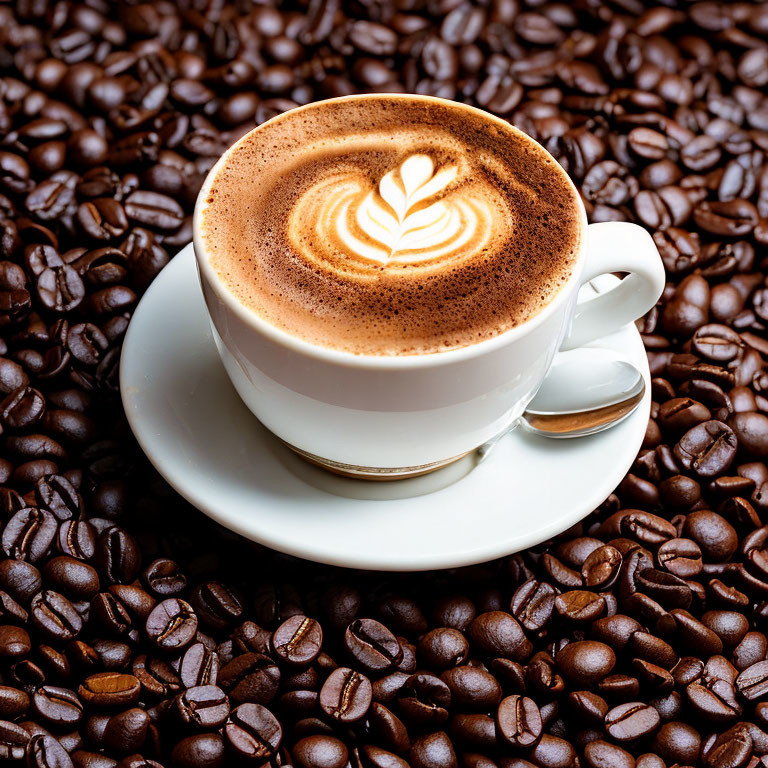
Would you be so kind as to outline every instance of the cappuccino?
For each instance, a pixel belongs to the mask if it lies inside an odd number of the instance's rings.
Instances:
[[[377,95],[344,98],[315,103],[276,117],[245,136],[229,151],[216,171],[200,212],[200,232],[212,267],[238,302],[275,327],[312,344],[358,354],[400,356],[435,353],[476,344],[530,320],[548,304],[569,279],[578,258],[582,226],[577,192],[559,165],[535,142],[499,119],[457,103],[415,96]]]

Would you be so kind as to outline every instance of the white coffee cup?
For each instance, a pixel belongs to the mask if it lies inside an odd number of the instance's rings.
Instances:
[[[588,224],[585,209],[578,194],[582,244],[572,275],[547,306],[528,321],[497,336],[462,348],[422,355],[390,356],[363,355],[314,345],[272,325],[237,300],[212,268],[201,234],[201,219],[212,180],[233,151],[231,147],[210,171],[198,197],[194,218],[194,246],[202,288],[220,356],[233,384],[245,404],[269,430],[305,458],[342,474],[379,479],[401,478],[430,471],[463,456],[510,427],[535,395],[558,349],[570,349],[609,334],[642,316],[656,304],[666,280],[661,259],[650,235],[638,225],[621,222]],[[578,288],[599,275],[612,272],[629,273],[615,288],[583,303],[577,303]],[[510,125],[485,112],[486,119]],[[455,105],[476,113],[481,111],[465,105]],[[304,107],[293,110],[298,116]]]

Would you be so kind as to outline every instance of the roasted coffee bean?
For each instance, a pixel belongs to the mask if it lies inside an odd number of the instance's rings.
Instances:
[[[97,673],[86,678],[78,689],[77,693],[82,700],[93,707],[100,708],[127,707],[137,702],[141,690],[139,682],[134,675],[111,671]]]
[[[125,201],[125,212],[130,219],[142,225],[161,230],[176,230],[180,225],[184,215],[182,207],[176,200],[163,194],[156,192],[137,190],[129,195]]]
[[[28,656],[31,650],[32,646],[29,635],[26,630],[21,627],[10,625],[0,625],[0,658],[12,660]]]
[[[589,687],[608,675],[616,664],[616,656],[611,647],[602,642],[588,640],[569,643],[557,653],[555,660],[558,669],[564,676],[575,684]]]
[[[768,661],[760,661],[743,670],[736,679],[736,689],[744,698],[750,701],[762,698],[768,693]]]
[[[629,702],[615,707],[608,712],[605,717],[606,732],[617,741],[630,741],[647,736],[655,731],[659,724],[660,720],[658,712],[650,705],[639,702]]]
[[[635,575],[635,586],[644,596],[652,599],[667,608],[688,608],[692,600],[691,589],[685,581],[670,573],[652,568],[639,570]]]
[[[557,558],[547,553],[542,557],[542,565],[548,577],[555,582],[558,587],[569,588],[574,588],[582,585],[582,579],[580,573],[575,569],[569,567]]]
[[[9,760],[23,760],[25,753],[25,749],[30,739],[30,733],[20,726],[8,721],[0,721],[0,757]]]
[[[737,448],[737,439],[732,430],[725,424],[718,421],[712,420],[703,423],[689,430],[676,445],[674,451],[677,458],[685,468],[695,473],[701,477],[713,477],[726,471],[734,460]]]
[[[41,419],[45,410],[45,401],[40,392],[30,387],[25,387],[12,391],[0,404],[0,419],[5,427],[9,429],[24,429],[32,426]]]
[[[26,604],[38,593],[42,586],[42,576],[37,567],[30,563],[20,560],[8,558],[0,562],[0,585],[19,601]]]
[[[83,706],[76,694],[69,689],[52,686],[42,686],[34,694],[32,698],[33,711],[50,727],[57,728],[74,728],[79,724],[83,716]]]
[[[550,620],[554,608],[556,591],[548,582],[541,582],[532,578],[522,584],[515,592],[512,598],[511,605],[511,612],[524,628],[530,631],[536,631],[544,628]]]
[[[654,738],[654,749],[667,760],[674,761],[683,761],[690,764],[694,764],[698,762],[701,750],[701,737],[695,729],[685,723],[677,721],[662,724]]]
[[[271,633],[263,629],[253,622],[247,621],[233,631],[232,636],[233,647],[242,652],[246,652],[251,651],[263,654],[270,654],[270,649]],[[323,658],[321,653],[319,659]],[[334,664],[331,668],[335,668]]]
[[[114,715],[107,720],[103,735],[103,742],[105,747],[118,754],[135,753],[139,751],[145,743],[150,723],[150,717],[143,709],[134,707]]]
[[[464,708],[489,710],[495,707],[502,697],[502,689],[495,677],[489,672],[481,667],[467,665],[447,670],[441,675],[441,679],[450,689],[452,700]]]
[[[59,267],[48,268],[41,272],[37,279],[37,291],[40,301],[46,309],[60,313],[69,312],[78,306],[82,301],[85,295],[85,289],[82,280],[75,269],[67,264]]]
[[[232,700],[237,703],[255,703],[267,705],[273,700],[277,692],[281,676],[280,671],[273,661],[265,655],[249,652],[236,657],[220,668],[218,676],[218,683],[229,695]]]
[[[30,705],[30,698],[25,692],[19,689],[8,686],[0,686],[0,718],[12,720],[26,715]]]
[[[377,743],[382,744],[387,748],[399,753],[407,751],[410,745],[410,739],[406,728],[402,721],[389,709],[375,701],[371,705],[367,719],[371,731],[376,737]]]
[[[65,521],[79,514],[81,507],[81,501],[77,492],[70,482],[64,477],[59,475],[51,475],[40,478],[35,488],[35,497],[39,506],[49,510],[58,520]]]
[[[229,715],[229,701],[224,691],[214,685],[202,685],[189,688],[176,697],[176,708],[181,721],[186,724],[201,730],[212,730],[222,725]]]
[[[458,768],[458,762],[451,742],[447,734],[442,730],[428,735],[419,737],[412,742],[409,754],[409,761],[413,768]]]
[[[3,550],[7,556],[19,560],[26,560],[33,563],[42,559],[48,553],[56,533],[56,521],[52,514],[46,510],[33,507],[26,507],[15,513],[11,519],[7,521],[2,533],[2,544]]]
[[[319,696],[319,704],[326,715],[334,720],[344,723],[354,722],[363,718],[367,713],[372,701],[372,686],[367,677],[351,669],[342,667],[333,671],[322,686]]]
[[[102,754],[81,749],[77,749],[71,753],[71,758],[75,768],[116,768],[118,761],[112,758]],[[122,762],[126,766],[130,764],[131,758],[127,758]],[[150,761],[144,761],[146,765],[150,765]]]
[[[541,736],[542,730],[542,723],[541,714],[535,702],[527,697],[515,695],[504,698],[499,705],[496,716],[496,721],[500,735],[512,746],[525,748],[533,746]]]
[[[652,634],[640,630],[634,633],[630,641],[629,648],[635,657],[641,659],[646,660],[665,669],[672,669],[678,661],[678,657],[674,649],[668,643]]]
[[[91,323],[80,323],[71,327],[67,339],[67,346],[73,357],[80,363],[87,366],[96,366],[109,345],[106,337],[97,326]]]
[[[608,644],[613,648],[618,649],[622,649],[626,647],[634,633],[642,629],[642,625],[635,619],[627,615],[619,613],[613,616],[600,619],[593,623],[592,628],[592,634],[594,638]]]
[[[99,591],[99,579],[97,571],[90,565],[84,562],[68,556],[61,556],[50,559],[46,564],[43,570],[43,575],[50,584],[71,599],[76,600],[88,600]]]
[[[543,734],[539,743],[528,755],[535,761],[535,764],[549,768],[560,768],[560,766],[568,766],[575,765],[578,758],[575,750],[569,742],[562,738],[548,734]]]
[[[606,609],[604,597],[596,593],[583,590],[571,590],[558,595],[555,599],[555,608],[558,614],[565,620],[576,622],[583,622],[592,621],[603,615]]]
[[[365,669],[374,672],[383,672],[396,665],[402,658],[403,651],[395,636],[382,624],[372,619],[357,619],[350,624],[345,633],[344,639],[345,647],[352,658]]]
[[[193,591],[190,598],[196,612],[204,622],[213,627],[221,629],[235,623],[241,618],[243,610],[238,598],[223,584],[216,582],[209,582],[198,587]]]
[[[174,694],[181,688],[181,682],[174,668],[166,659],[142,654],[135,658],[131,666],[131,671],[138,681],[143,692],[150,696],[158,698],[164,698]]]
[[[95,552],[96,536],[92,526],[86,521],[67,520],[61,523],[58,533],[57,547],[63,554],[81,560],[88,560],[92,558]]]
[[[749,456],[762,459],[768,457],[768,417],[755,411],[736,413],[729,417],[728,422],[735,434],[743,451]]]
[[[495,749],[499,743],[496,731],[496,723],[493,717],[482,714],[458,714],[451,720],[450,732],[455,744],[469,748],[488,749]]]
[[[309,664],[314,661],[321,650],[323,641],[323,633],[319,622],[305,616],[297,615],[288,619],[276,629],[272,637],[272,647],[276,655],[286,663],[302,666]]]
[[[738,545],[738,537],[734,528],[724,517],[709,510],[703,509],[690,513],[685,520],[682,533],[687,537],[695,541],[699,546],[705,559],[715,563],[727,561],[736,549]]]
[[[128,227],[128,220],[124,210],[118,202],[110,198],[96,198],[90,201],[82,203],[78,208],[77,213],[78,220],[84,232],[95,240],[106,241],[124,235]]]
[[[202,643],[194,643],[185,650],[179,673],[183,685],[188,688],[197,686],[216,685],[219,667],[219,656],[216,651],[207,647]]]
[[[742,640],[734,650],[732,656],[732,661],[737,669],[742,671],[753,664],[757,663],[765,658],[768,654],[768,638],[763,633],[751,631],[747,633]]]
[[[707,764],[711,766],[722,765],[747,765],[752,752],[753,744],[749,731],[746,727],[733,726],[735,727],[720,735],[715,741],[707,755]]]
[[[33,597],[30,606],[30,618],[33,626],[46,637],[54,641],[63,642],[76,639],[83,627],[83,620],[70,601],[59,593],[52,590],[44,590]]]
[[[713,234],[734,237],[746,235],[753,230],[758,218],[756,208],[747,200],[738,198],[725,202],[702,202],[694,209],[693,214],[696,224],[704,230]]]
[[[166,650],[183,648],[193,640],[198,626],[197,618],[190,604],[176,598],[170,598],[158,604],[147,617],[145,627],[147,635],[151,642],[160,648]]]
[[[662,544],[658,549],[657,556],[660,566],[671,573],[681,578],[694,578],[702,571],[702,551],[696,542],[689,539],[672,539]]]
[[[28,619],[28,612],[21,606],[22,605],[6,592],[0,590],[0,620],[16,624],[23,625],[27,623]]]
[[[38,733],[29,740],[26,747],[26,760],[28,768],[73,768],[72,760],[60,742],[50,734]]]
[[[743,638],[749,628],[749,621],[743,614],[733,611],[716,610],[704,612],[700,620],[721,639],[724,645],[729,649],[736,646]]]
[[[446,682],[435,676],[427,673],[410,675],[399,686],[395,694],[399,713],[406,722],[417,724],[438,724],[448,719],[451,700],[451,691]]]
[[[470,641],[477,646],[478,650],[487,655],[506,658],[516,661],[526,661],[532,651],[532,646],[530,642],[525,636],[517,620],[511,615],[502,611],[490,611],[477,616],[472,622],[468,630]]]
[[[462,664],[469,655],[469,645],[464,635],[456,629],[445,627],[432,630],[419,639],[418,654],[431,668],[438,670],[447,669]]]
[[[600,696],[594,693],[587,691],[574,691],[569,694],[568,699],[569,703],[576,714],[581,717],[591,724],[602,724],[604,718],[609,708],[607,702]]]
[[[92,647],[105,669],[118,670],[127,668],[130,663],[131,653],[131,649],[129,645],[113,640],[106,640],[94,639],[92,642]]]
[[[173,748],[171,755],[172,764],[181,768],[196,768],[201,764],[218,768],[224,765],[225,749],[222,737],[217,733],[204,733],[187,737],[177,742]]]
[[[377,612],[382,621],[395,632],[406,634],[415,634],[425,631],[427,627],[427,622],[419,606],[413,599],[396,594],[387,594],[377,602]]]
[[[147,588],[159,596],[164,597],[175,596],[184,591],[187,585],[186,578],[175,561],[165,558],[157,558],[143,571],[142,580]]]
[[[268,709],[259,704],[247,703],[233,709],[223,729],[223,733],[226,743],[237,757],[251,761],[261,761],[269,759],[280,747],[283,735],[280,723]],[[310,748],[306,751],[305,756],[317,759],[313,754],[314,750]],[[320,760],[323,753],[318,750]]]
[[[667,540],[674,538],[678,532],[670,522],[659,516],[642,510],[625,510],[616,514],[618,525],[618,532],[645,545],[653,547],[658,546]]]
[[[102,532],[97,541],[94,562],[104,579],[109,583],[130,583],[137,576],[140,566],[140,555],[135,539],[123,529],[117,526],[111,526]]]
[[[716,686],[708,687],[698,682],[694,682],[688,685],[685,692],[688,701],[698,715],[707,720],[718,722],[732,722],[738,717],[740,709],[734,697],[732,687],[725,681],[720,681]]]
[[[346,766],[349,752],[345,744],[337,738],[327,735],[315,735],[301,739],[296,743],[291,751],[295,763],[301,768],[342,768]]]
[[[127,609],[116,596],[108,592],[103,592],[96,595],[91,602],[91,613],[96,623],[100,625],[111,635],[127,635],[133,631],[133,621]]]
[[[48,645],[44,644],[39,647],[39,657],[41,667],[48,676],[68,679],[71,675],[71,665],[69,659],[63,653]]]
[[[587,765],[591,768],[597,768],[600,766],[612,766],[615,768],[630,768],[637,765],[631,753],[612,743],[601,739],[595,739],[584,746],[584,756],[587,761]]]
[[[613,547],[606,545],[597,548],[586,558],[581,567],[581,571],[585,586],[594,589],[607,589],[612,585],[618,576],[622,560],[621,553]]]
[[[711,654],[718,654],[722,652],[723,644],[719,637],[711,630],[687,611],[682,609],[674,609],[670,612],[676,624],[678,640],[683,646],[696,651]]]
[[[689,398],[674,398],[660,405],[657,419],[660,427],[666,432],[680,434],[711,418],[711,412],[702,404]]]
[[[3,357],[0,360],[0,392],[6,395],[21,387],[26,387],[29,383],[29,378],[20,365],[13,361]],[[18,269],[17,265],[13,265],[14,269]],[[23,286],[23,272],[21,279]]]

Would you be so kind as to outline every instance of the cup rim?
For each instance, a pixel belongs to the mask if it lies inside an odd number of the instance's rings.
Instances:
[[[196,200],[193,216],[193,242],[196,261],[201,279],[205,280],[220,301],[244,323],[274,343],[303,356],[347,367],[385,370],[402,369],[421,369],[456,363],[486,354],[522,338],[547,320],[568,298],[572,289],[579,281],[585,262],[588,220],[583,200],[572,179],[546,148],[512,124],[486,111],[464,103],[438,97],[413,94],[370,93],[344,96],[310,102],[280,113],[252,129],[226,149],[207,174]],[[575,195],[580,222],[580,240],[576,261],[570,277],[545,307],[530,319],[488,339],[462,347],[441,351],[409,355],[376,355],[356,353],[310,343],[269,323],[237,300],[213,269],[201,236],[201,219],[209,188],[221,168],[235,149],[264,127],[285,118],[326,103],[380,99],[382,98],[429,102],[466,110],[492,121],[522,138],[535,144],[554,161],[555,166],[565,179]]]

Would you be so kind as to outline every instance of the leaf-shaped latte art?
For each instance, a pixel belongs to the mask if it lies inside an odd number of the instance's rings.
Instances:
[[[480,252],[493,236],[494,224],[498,227],[499,206],[493,207],[485,196],[478,194],[467,180],[461,186],[460,171],[458,164],[447,164],[440,167],[427,154],[414,154],[383,176],[376,187],[371,190],[363,177],[343,172],[318,182],[299,199],[292,213],[291,231],[307,233],[309,221],[314,221],[314,235],[297,242],[298,249],[309,257],[323,251],[331,251],[334,259],[355,258],[368,263],[426,264]]]
[[[370,191],[356,211],[356,222],[368,236],[385,247],[389,252],[389,258],[394,258],[399,251],[419,249],[431,249],[446,243],[456,236],[462,222],[457,212],[442,202],[435,202],[425,208],[416,206],[444,191],[457,176],[458,170],[455,166],[447,166],[435,172],[434,161],[428,155],[413,155],[403,162],[398,170],[387,173],[380,182],[378,191]]]

